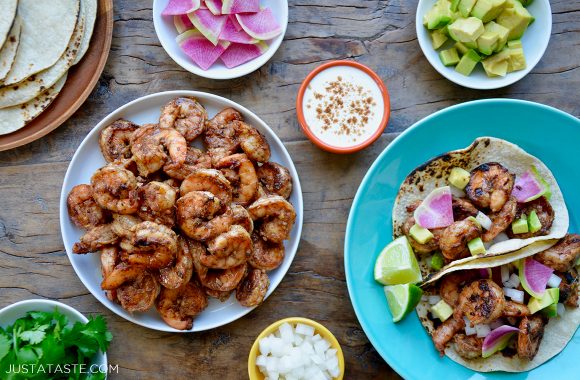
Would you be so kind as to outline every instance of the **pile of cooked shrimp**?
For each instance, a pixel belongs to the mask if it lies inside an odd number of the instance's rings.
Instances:
[[[68,195],[67,203],[70,220],[87,231],[73,247],[74,253],[100,252],[102,279],[101,287],[110,300],[118,303],[128,312],[143,312],[155,306],[164,321],[171,327],[182,330],[193,328],[193,318],[208,306],[208,296],[225,301],[233,291],[240,304],[247,307],[259,305],[263,301],[269,286],[267,271],[277,268],[283,261],[285,254],[284,240],[288,240],[297,214],[288,199],[292,191],[292,181],[288,168],[270,161],[270,148],[267,140],[256,128],[244,122],[241,114],[233,108],[225,108],[210,120],[204,108],[195,98],[179,97],[162,107],[159,123],[140,126],[126,120],[117,120],[101,131],[99,144],[103,155],[108,164],[94,172],[90,184],[76,185]],[[202,139],[207,151],[194,148],[191,143],[198,138]]]

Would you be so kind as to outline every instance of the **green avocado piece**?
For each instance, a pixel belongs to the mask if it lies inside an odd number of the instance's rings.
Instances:
[[[451,0],[451,4],[450,8],[452,12],[457,12],[460,0]]]
[[[471,11],[471,15],[480,19],[485,23],[495,19],[502,12],[506,5],[506,0],[477,0],[477,2]]]
[[[458,7],[459,12],[461,16],[467,18],[470,14],[477,0],[460,0]]]
[[[435,270],[439,270],[445,265],[445,261],[441,253],[440,252],[436,252],[431,258],[430,263],[431,268]]]
[[[454,46],[457,50],[460,55],[464,55],[469,49],[466,45],[460,42],[456,42],[454,45]]]
[[[491,55],[497,47],[499,39],[499,35],[497,33],[488,31],[483,33],[477,40],[478,48],[480,52],[486,55]]]
[[[439,49],[448,39],[448,37],[440,30],[442,29],[435,29],[437,30],[430,31],[430,35],[432,43],[433,48],[435,49]]]
[[[462,190],[466,187],[470,179],[470,173],[464,169],[459,167],[453,167],[448,178],[449,183],[450,183],[455,187]]]
[[[470,253],[474,256],[485,254],[486,250],[486,249],[480,236],[468,242],[468,246]]]
[[[505,46],[508,40],[509,30],[503,26],[498,24],[493,21],[491,21],[484,25],[485,32],[492,32],[497,33],[499,37],[497,45],[495,52],[501,51]]]
[[[458,49],[452,48],[444,50],[442,50],[439,54],[440,58],[442,62],[445,66],[452,66],[456,65],[459,61],[460,59],[457,50]]]
[[[440,300],[440,301],[431,307],[431,312],[434,317],[439,319],[443,322],[449,318],[453,313],[453,310],[450,305],[445,302],[444,300]]]
[[[474,17],[465,18],[459,19],[454,22],[450,24],[448,28],[450,36],[456,41],[465,43],[474,42],[484,33],[484,29],[483,22],[479,19]]]
[[[544,309],[548,307],[553,304],[557,304],[559,300],[559,288],[548,288],[544,293],[541,299],[536,298],[532,297],[529,302],[528,305],[531,314],[533,314],[540,310]]]
[[[522,4],[516,1],[511,1],[498,16],[495,22],[509,29],[508,40],[520,39],[533,19],[530,13],[524,8]]]
[[[481,58],[473,49],[469,49],[461,58],[459,62],[455,68],[456,71],[464,75],[469,76]]]
[[[450,8],[451,4],[448,0],[438,0],[434,6],[428,11],[424,19],[424,22],[429,30],[439,29],[446,25],[452,21],[452,13]]]
[[[410,229],[409,233],[411,237],[419,243],[424,244],[428,242],[433,239],[434,236],[428,229],[424,228],[417,224],[414,224]]]
[[[512,223],[512,230],[513,234],[520,234],[527,233],[529,232],[527,218],[524,214],[522,217]]]
[[[509,54],[508,61],[508,72],[516,71],[518,70],[522,70],[526,68],[526,61],[523,49],[521,48],[507,48]]]
[[[528,218],[528,222],[529,232],[534,233],[540,230],[542,226],[541,222],[539,219],[535,210],[532,210]]]
[[[483,60],[482,63],[484,69],[488,77],[506,76],[508,69],[508,60],[495,60],[490,57],[490,58]]]
[[[522,41],[518,39],[516,40],[512,40],[507,43],[507,46],[510,48],[523,48],[523,46],[521,42]]]

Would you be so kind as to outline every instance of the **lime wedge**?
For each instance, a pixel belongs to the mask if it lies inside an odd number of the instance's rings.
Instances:
[[[403,319],[408,314],[414,310],[421,298],[423,292],[419,287],[413,284],[401,284],[399,285],[385,286],[384,289],[388,304],[393,318],[393,322],[397,322]]]
[[[375,280],[384,285],[391,285],[411,283],[416,283],[422,280],[421,273],[415,255],[405,235],[389,243],[381,252],[375,264],[374,273]]]

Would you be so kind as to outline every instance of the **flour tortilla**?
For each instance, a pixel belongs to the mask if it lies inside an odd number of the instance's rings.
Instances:
[[[0,0],[0,11],[1,9],[0,18],[0,48],[2,48],[12,27],[14,21],[16,16],[16,12],[18,3],[18,0]]]
[[[562,193],[552,172],[537,158],[527,153],[516,145],[504,140],[492,137],[482,137],[477,139],[467,148],[449,152],[433,159],[420,166],[407,176],[400,188],[393,209],[393,236],[397,237],[402,235],[402,227],[409,214],[405,208],[418,200],[423,200],[433,189],[448,185],[448,178],[452,167],[460,167],[468,171],[486,162],[497,162],[503,165],[518,176],[535,166],[539,173],[549,184],[552,192],[550,203],[555,213],[554,221],[549,234],[545,236],[539,236],[526,239],[511,239],[496,243],[487,248],[486,254],[462,259],[451,262],[448,266],[460,265],[487,257],[491,257],[519,251],[519,254],[532,255],[533,250],[518,251],[535,242],[562,238],[566,235],[569,225],[569,214]],[[433,275],[433,271],[428,265],[422,265],[422,271],[425,276]]]
[[[18,6],[18,15],[22,18],[23,24],[21,39],[13,67],[5,79],[5,85],[11,85],[22,81],[34,74],[54,65],[64,52],[68,45],[76,26],[79,13],[79,0],[52,0],[48,1],[30,0],[20,0]]]
[[[96,18],[98,5],[97,0],[81,0],[80,4],[81,10],[84,20],[84,24],[85,30],[80,46],[79,51],[73,63],[74,66],[82,59],[86,52],[87,52],[92,35]]]
[[[72,65],[78,53],[79,46],[84,34],[84,19],[81,14],[79,21],[68,46],[65,52],[57,61],[53,66],[39,73],[34,75],[24,82],[13,85],[0,88],[0,109],[11,107],[28,102],[36,97],[47,89],[55,84],[68,70]]]
[[[0,135],[2,135],[10,133],[20,129],[33,120],[45,110],[59,94],[66,81],[66,74],[59,79],[55,85],[47,90],[38,97],[24,104],[8,108],[0,109]]]
[[[0,83],[2,82],[12,67],[16,54],[20,39],[21,29],[22,25],[21,20],[18,16],[16,18],[4,44],[0,50]]]

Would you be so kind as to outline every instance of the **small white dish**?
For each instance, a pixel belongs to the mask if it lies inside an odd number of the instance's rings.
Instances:
[[[296,213],[296,221],[289,240],[284,242],[286,251],[283,263],[273,271],[267,272],[271,282],[266,297],[270,296],[285,276],[294,258],[299,244],[303,221],[303,198],[298,174],[291,158],[283,144],[273,131],[256,115],[242,106],[228,99],[208,93],[193,91],[167,91],[153,94],[139,98],[117,109],[107,116],[92,129],[77,149],[70,163],[65,176],[60,198],[60,224],[62,237],[68,257],[76,273],[87,289],[104,305],[118,315],[129,321],[151,329],[170,332],[192,332],[212,329],[239,319],[254,309],[242,306],[237,301],[233,293],[225,302],[210,298],[208,307],[194,319],[192,330],[183,331],[172,328],[164,322],[154,307],[145,313],[129,313],[118,304],[108,300],[100,286],[102,279],[99,256],[95,253],[81,255],[72,253],[72,246],[83,235],[84,231],[75,226],[69,218],[67,208],[67,195],[76,184],[90,183],[90,178],[95,171],[106,164],[99,147],[99,138],[101,130],[119,118],[126,119],[138,124],[157,123],[162,106],[176,97],[185,96],[193,96],[204,106],[210,118],[225,107],[233,107],[243,115],[245,121],[256,128],[266,136],[271,148],[271,161],[276,162],[288,168],[293,182],[293,189],[289,200],[294,206]]]
[[[88,323],[88,318],[74,308],[60,302],[46,299],[31,299],[17,302],[0,309],[0,327],[5,328],[10,325],[11,325],[18,319],[26,316],[26,313],[30,311],[54,312],[55,308],[62,314],[68,318],[70,324],[77,322]],[[107,354],[99,351],[92,359],[91,364],[94,368],[99,368],[99,370],[107,368]]]
[[[258,69],[266,63],[274,54],[278,49],[281,44],[287,29],[288,21],[288,4],[287,0],[261,0],[260,5],[271,9],[283,31],[275,38],[266,42],[269,46],[268,50],[260,56],[239,66],[229,69],[219,59],[207,70],[203,70],[188,57],[181,49],[175,40],[178,35],[174,25],[173,16],[162,16],[161,13],[170,0],[153,0],[153,17],[154,27],[158,38],[162,46],[172,59],[181,67],[190,72],[199,76],[211,79],[231,79],[240,77],[248,74]]]
[[[511,85],[524,77],[537,65],[547,48],[551,33],[552,23],[552,15],[549,0],[536,0],[526,7],[535,20],[528,28],[521,39],[526,59],[527,67],[523,70],[508,73],[505,77],[488,77],[479,63],[470,76],[465,76],[455,71],[453,67],[445,67],[439,57],[439,53],[433,48],[429,34],[423,23],[423,16],[435,5],[436,0],[419,0],[416,15],[416,31],[420,47],[430,64],[442,75],[451,81],[467,88],[488,90],[500,88]]]

